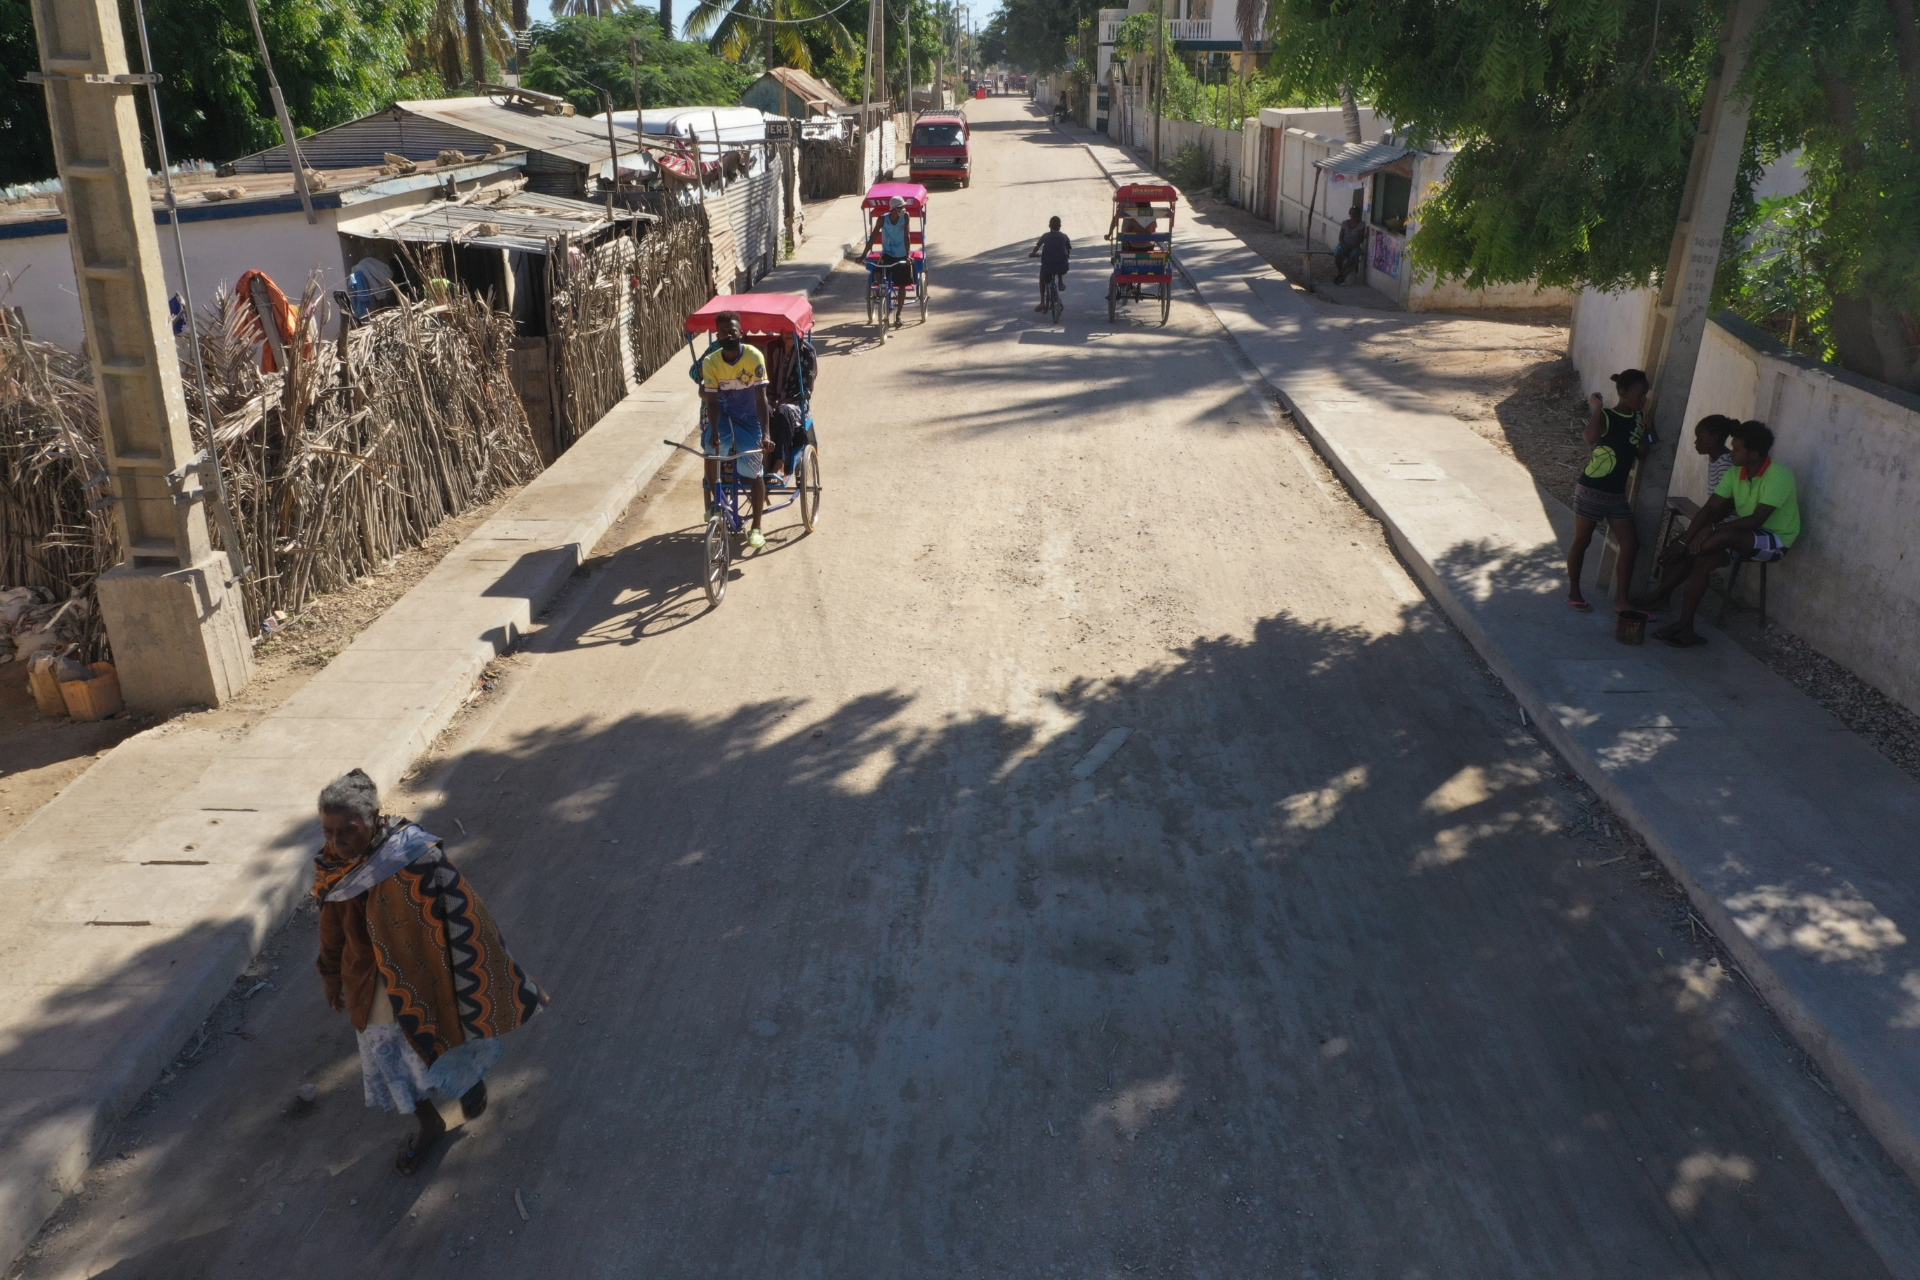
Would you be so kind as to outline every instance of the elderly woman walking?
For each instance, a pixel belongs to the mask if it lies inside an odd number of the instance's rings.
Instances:
[[[527,1022],[548,1000],[512,959],[488,910],[443,852],[438,839],[407,820],[382,816],[375,782],[358,768],[329,784],[318,797],[325,846],[315,858],[314,894],[321,904],[319,969],[331,1009],[347,1012],[358,1034],[366,1104],[415,1115],[418,1128],[402,1147],[395,1164],[401,1174],[412,1174],[447,1129],[434,1100],[458,1098],[465,1118],[477,1118],[488,1105],[484,1075],[502,1054],[499,1037]]]

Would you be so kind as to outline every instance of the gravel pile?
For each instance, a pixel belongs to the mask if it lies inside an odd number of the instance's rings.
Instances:
[[[1920,780],[1920,717],[1789,632],[1769,625],[1758,644],[1749,646],[1770,668],[1802,690],[1916,780]]]

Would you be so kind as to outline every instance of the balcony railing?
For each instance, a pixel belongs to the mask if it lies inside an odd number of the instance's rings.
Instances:
[[[1168,19],[1168,37],[1175,42],[1204,43],[1215,41],[1214,19],[1208,18]],[[1112,46],[1117,40],[1118,29],[1129,15],[1126,10],[1102,9],[1099,18],[1099,44]],[[1233,19],[1221,20],[1219,40],[1237,40],[1238,36]]]

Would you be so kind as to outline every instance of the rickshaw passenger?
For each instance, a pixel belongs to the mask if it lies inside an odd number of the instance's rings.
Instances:
[[[742,317],[731,310],[716,317],[716,334],[720,343],[701,360],[701,398],[711,407],[711,426],[703,433],[708,459],[705,469],[709,487],[719,480],[719,457],[734,455],[735,475],[750,484],[752,515],[748,545],[756,550],[766,545],[760,526],[767,495],[762,453],[770,417],[765,359],[757,348],[744,342]]]
[[[785,333],[776,335],[767,343],[764,351],[768,373],[768,394],[771,410],[767,455],[767,479],[770,488],[785,488],[792,459],[804,442],[805,405],[811,394],[817,371],[817,358],[810,340],[804,336]]]
[[[897,287],[894,297],[894,325],[899,328],[904,307],[907,287],[913,285],[913,270],[911,260],[910,220],[905,211],[905,200],[898,195],[889,200],[889,214],[876,222],[872,243],[877,241],[881,256],[881,268],[888,282]],[[887,319],[883,313],[882,324]]]
[[[1151,235],[1157,231],[1157,217],[1152,206],[1144,203],[1135,206],[1123,216],[1121,210],[1116,207],[1107,235],[1111,240],[1117,227],[1121,236],[1121,248],[1123,252],[1152,252],[1160,247],[1157,242],[1149,239],[1131,239],[1127,237]]]

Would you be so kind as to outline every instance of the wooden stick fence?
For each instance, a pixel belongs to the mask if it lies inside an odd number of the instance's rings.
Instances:
[[[461,290],[442,300],[404,301],[330,343],[322,342],[321,290],[314,284],[299,307],[286,372],[261,373],[252,304],[223,290],[208,307],[200,330],[213,413],[200,404],[195,378],[183,377],[196,440],[204,446],[210,417],[249,573],[243,594],[250,627],[277,610],[296,612],[311,596],[343,588],[419,542],[439,523],[533,477],[540,469],[529,427],[505,371],[512,321]],[[81,356],[26,338],[19,325],[0,322],[0,585],[45,586],[58,595],[91,594],[93,579],[120,559],[100,477],[105,469],[89,365]]]

